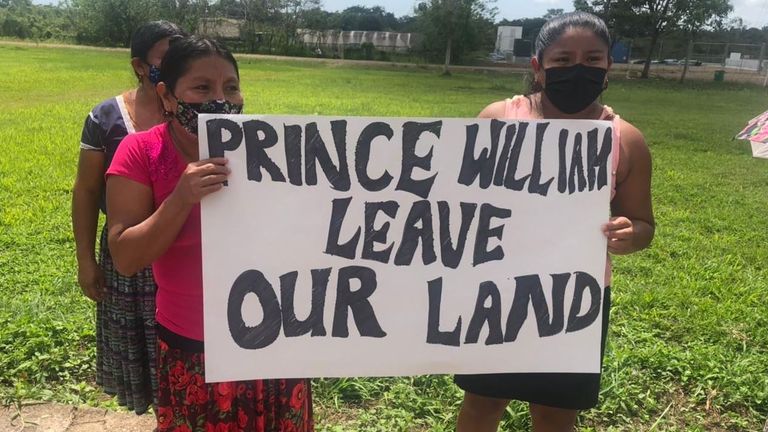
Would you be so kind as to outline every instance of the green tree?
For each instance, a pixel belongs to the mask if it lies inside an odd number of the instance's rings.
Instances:
[[[697,22],[703,25],[715,18],[725,17],[723,4],[730,10],[730,0],[576,0],[573,5],[580,10],[586,10],[597,14],[602,17],[613,31],[614,35],[630,35],[637,36],[641,34],[650,37],[650,47],[647,53],[641,77],[646,79],[649,74],[650,62],[660,37],[674,30],[683,28],[690,23]]]
[[[412,33],[418,31],[418,21],[416,17],[411,15],[405,15],[398,18],[398,22],[395,30],[399,32]]]
[[[496,11],[487,0],[429,0],[419,4],[416,10],[419,31],[424,37],[423,45],[429,56],[433,55],[440,51],[444,50],[444,62],[443,73],[448,75],[451,62],[455,60],[461,60],[468,52],[492,46],[494,38],[493,29],[493,21]]]
[[[380,6],[369,7],[361,6],[352,6],[342,11],[339,15],[339,24],[341,29],[347,31],[359,30],[364,31],[394,31],[398,26],[398,21],[394,14],[387,12]]]
[[[315,30],[327,30],[339,28],[338,13],[328,12],[319,7],[313,7],[315,8],[310,8],[304,11],[302,24],[304,28]]]
[[[557,9],[547,9],[547,12],[542,18],[546,21],[563,14],[564,10],[559,8]]]
[[[278,20],[277,27],[282,34],[281,39],[284,53],[295,49],[299,50],[303,50],[303,44],[297,39],[297,31],[300,27],[304,27],[304,24],[309,11],[316,10],[320,7],[320,0],[282,0],[282,4],[277,15]]]
[[[684,68],[680,78],[681,84],[684,80],[688,70],[689,62],[694,42],[698,33],[708,27],[711,28],[717,26],[733,10],[729,0],[687,0],[688,6],[688,11],[679,25],[688,39],[688,44],[689,48],[686,52]]]
[[[75,12],[78,24],[77,42],[111,46],[128,46],[132,33],[137,26],[152,19],[157,19],[160,12],[157,1],[147,0],[73,0],[71,6]]]
[[[158,9],[161,18],[166,19],[177,24],[187,31],[194,33],[199,29],[199,25],[201,18],[207,15],[211,9],[207,0],[163,0],[159,2]]]
[[[133,32],[138,26],[149,21],[164,19],[176,23],[189,32],[196,32],[199,20],[209,10],[209,3],[205,0],[73,0],[65,6],[70,9],[75,18],[77,25],[77,41],[87,43],[112,46],[128,46]]]
[[[276,22],[279,14],[280,4],[280,0],[241,0],[236,2],[240,15],[233,17],[243,20],[243,25],[241,34],[248,46],[249,52],[256,52],[262,43],[266,43],[270,52],[275,42],[275,37],[274,28],[271,24]]]
[[[22,39],[26,39],[33,36],[33,31],[32,24],[34,21],[34,7],[30,0],[3,0],[0,4],[0,34]]]
[[[30,38],[41,40],[54,38],[58,40],[70,40],[74,39],[76,21],[66,3],[57,6],[51,5],[35,5],[29,0],[0,0],[0,35],[26,39]]]
[[[306,27],[319,30],[326,30],[333,29],[349,31],[391,31],[404,32],[415,31],[415,17],[406,15],[399,18],[379,6],[368,7],[362,6],[353,6],[339,12],[329,12],[322,9],[319,4],[315,7],[307,8],[303,14]]]
[[[642,37],[648,34],[648,21],[645,16],[637,15],[627,0],[574,0],[574,8],[579,11],[583,11],[595,14],[601,18],[606,24],[609,29],[613,40],[619,40],[625,38],[631,38]]]

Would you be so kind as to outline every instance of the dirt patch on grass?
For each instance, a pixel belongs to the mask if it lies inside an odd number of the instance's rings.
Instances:
[[[20,409],[16,406],[10,406],[0,407],[0,432],[134,432],[153,431],[156,424],[154,415],[148,414],[139,416],[133,413],[112,411],[107,409],[82,406],[80,407],[54,403],[32,403],[22,405]]]

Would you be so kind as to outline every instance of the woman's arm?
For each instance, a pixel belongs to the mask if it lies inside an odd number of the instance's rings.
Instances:
[[[625,165],[619,169],[623,175],[617,179],[616,194],[611,203],[612,217],[609,223],[604,226],[604,231],[608,239],[608,251],[614,254],[628,254],[647,248],[652,241],[655,231],[655,222],[653,214],[651,199],[651,181],[652,165],[650,152],[640,131],[630,124],[622,120],[621,129],[622,140],[620,164]]]
[[[107,180],[108,233],[110,250],[116,267],[121,274],[132,275],[149,265],[162,255],[175,240],[187,219],[192,208],[205,196],[221,189],[223,182],[229,172],[224,158],[214,158],[189,164],[179,180],[174,190],[156,210],[153,209],[153,194],[150,187],[124,177],[112,175]]]
[[[86,150],[81,150],[78,164],[77,175],[73,189],[72,204],[72,222],[78,268],[78,282],[84,294],[89,298],[95,301],[102,300],[104,293],[104,279],[103,272],[97,262],[95,254],[95,246],[98,227],[99,205],[102,195],[104,168],[104,153],[100,151]]]

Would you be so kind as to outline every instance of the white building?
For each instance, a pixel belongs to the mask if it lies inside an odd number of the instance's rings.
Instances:
[[[350,31],[328,30],[322,31],[306,29],[298,29],[297,34],[300,40],[307,46],[311,48],[332,49],[342,49],[349,46],[359,47],[362,43],[369,43],[373,45],[376,50],[391,52],[407,52],[416,46],[418,35],[411,33],[383,32],[371,31]]]
[[[742,55],[742,53],[736,52],[731,52],[729,56],[725,61],[725,67],[729,68],[747,70],[760,71],[760,60],[758,59],[749,58],[749,56]]]
[[[245,21],[240,20],[218,17],[220,18],[202,18],[199,23],[199,33],[203,35],[224,39],[232,39],[236,40],[241,38],[240,30]]]
[[[522,34],[523,28],[520,26],[499,26],[497,29],[497,35],[495,47],[495,51],[499,53],[511,53],[514,51],[515,41],[518,39],[522,39]]]

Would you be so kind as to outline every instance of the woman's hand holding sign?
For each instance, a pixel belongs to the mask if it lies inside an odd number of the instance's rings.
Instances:
[[[632,253],[647,248],[653,239],[655,231],[655,223],[652,209],[651,196],[651,175],[652,169],[650,152],[641,133],[633,126],[622,120],[621,125],[621,163],[617,166],[616,183],[616,193],[611,202],[611,213],[618,216],[613,217],[601,228],[608,239],[608,251],[613,254],[622,255]]]
[[[602,226],[603,231],[608,240],[608,250],[610,253],[620,255],[634,252],[637,248],[633,246],[634,230],[634,225],[632,221],[624,216],[619,217],[612,217],[607,223]]]
[[[158,208],[154,210],[153,193],[149,186],[121,176],[110,177],[107,182],[108,196],[108,207],[113,210],[113,215],[108,219],[110,228],[110,246],[118,271],[125,275],[131,275],[150,264],[161,255],[175,239],[193,208],[197,204],[206,196],[221,189],[230,172],[226,158],[219,157],[188,163],[174,190]],[[113,198],[118,196],[122,199],[110,199],[110,188],[118,188],[120,193],[112,193]]]
[[[193,205],[199,203],[202,198],[209,194],[217,191],[221,189],[231,171],[227,166],[227,159],[222,157],[217,157],[189,163],[181,176],[173,194],[182,202],[189,205]]]

